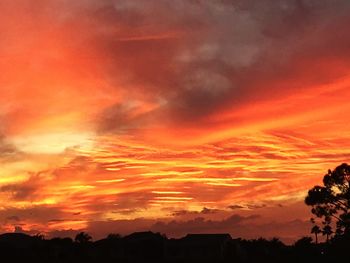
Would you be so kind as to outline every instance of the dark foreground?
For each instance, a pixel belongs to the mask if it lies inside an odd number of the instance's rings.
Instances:
[[[169,239],[159,233],[145,232],[138,232],[122,238],[117,235],[111,235],[104,239],[92,242],[82,236],[74,241],[70,238],[56,238],[47,240],[39,236],[30,236],[18,233],[12,233],[0,235],[0,262],[7,262],[97,262],[101,263],[118,262],[150,262],[154,263],[161,262],[232,262],[313,262],[335,262],[348,258],[350,246],[350,236],[345,236],[334,238],[329,242],[315,245],[310,238],[303,238],[299,240],[292,246],[287,246],[277,239],[268,240],[264,239],[251,240],[233,239],[227,234],[207,234],[189,235],[180,239]]]

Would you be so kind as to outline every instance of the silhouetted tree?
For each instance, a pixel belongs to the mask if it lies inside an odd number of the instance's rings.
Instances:
[[[75,242],[82,244],[90,242],[92,239],[92,237],[88,234],[84,232],[82,232],[78,233],[75,237]]]
[[[108,234],[107,239],[121,239],[121,235],[120,234],[110,233],[112,234]]]
[[[326,235],[326,239],[328,243],[329,239],[329,237],[333,232],[331,226],[327,224],[328,225],[325,225],[322,231],[322,234],[325,235]]]
[[[301,238],[294,243],[295,248],[296,247],[300,247],[304,248],[307,247],[311,247],[312,245],[312,238],[310,237],[303,237]]]
[[[318,234],[320,234],[322,232],[319,226],[318,225],[314,225],[311,230],[311,233],[315,234],[315,241],[317,245],[318,243]]]
[[[313,207],[311,211],[317,218],[323,219],[323,224],[327,225],[327,233],[331,228],[331,224],[334,219],[336,222],[336,234],[342,234],[350,230],[350,165],[343,163],[332,171],[330,169],[323,179],[323,186],[315,186],[309,190],[304,202],[308,205]]]
[[[45,238],[45,236],[43,234],[39,233],[33,236],[39,240],[44,240]]]

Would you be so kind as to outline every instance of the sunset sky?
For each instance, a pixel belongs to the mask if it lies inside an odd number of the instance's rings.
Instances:
[[[81,230],[88,231],[96,240],[112,233],[124,234],[144,230],[166,233],[170,237],[178,237],[188,233],[230,233],[234,238],[279,237],[287,243],[310,233],[310,211],[303,202],[308,189],[321,182],[325,172],[350,159],[350,1],[344,0],[101,0],[2,0],[0,7],[0,232],[44,233],[47,237],[72,235]]]

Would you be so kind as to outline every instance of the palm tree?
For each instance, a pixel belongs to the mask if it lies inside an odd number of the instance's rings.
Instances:
[[[324,235],[326,235],[327,244],[329,240],[329,236],[333,233],[331,226],[328,224],[324,226],[322,233]]]
[[[318,243],[318,234],[322,232],[319,226],[315,225],[314,225],[311,230],[311,233],[315,234],[315,239],[317,245]]]

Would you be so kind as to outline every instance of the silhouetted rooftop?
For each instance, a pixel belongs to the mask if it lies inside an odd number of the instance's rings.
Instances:
[[[197,244],[220,243],[230,240],[232,240],[232,238],[230,234],[222,233],[224,234],[188,234],[180,240],[182,240],[186,242],[188,242]]]
[[[163,239],[163,236],[159,233],[154,233],[150,231],[146,231],[144,232],[136,232],[129,235],[124,238],[124,239],[129,240],[135,240],[152,239]]]

